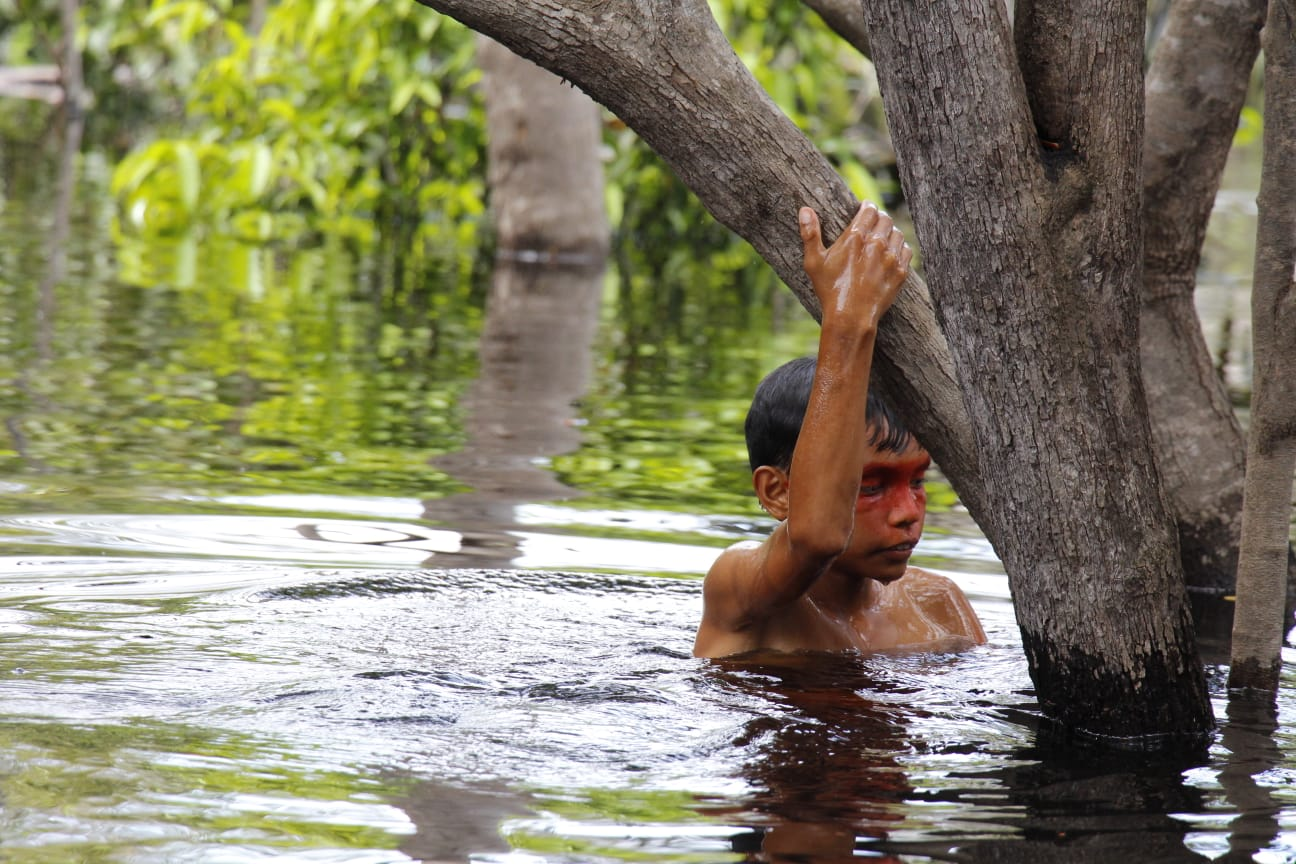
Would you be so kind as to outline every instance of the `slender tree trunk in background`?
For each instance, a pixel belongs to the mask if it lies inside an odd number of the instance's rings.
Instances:
[[[1253,361],[1253,397],[1248,439],[1245,497],[1229,685],[1230,691],[1256,691],[1274,700],[1279,682],[1284,624],[1283,619],[1294,474],[1296,470],[1296,202],[1296,4],[1291,0],[1271,0],[1264,35],[1265,71],[1265,112],[1264,155],[1258,209],[1257,249],[1252,301]]]
[[[496,233],[498,259],[528,262],[596,263],[607,255],[610,234],[604,208],[603,168],[601,158],[601,109],[588,96],[491,39],[479,37],[477,56],[483,75],[482,89],[486,106],[490,208]]]
[[[536,461],[573,450],[581,444],[573,404],[588,388],[609,236],[603,193],[601,109],[582,93],[495,42],[482,37],[477,46],[487,113],[489,204],[497,238],[497,256],[481,339],[479,374],[463,400],[467,440],[462,450],[437,459],[435,463],[473,491],[424,503],[426,519],[444,519],[465,530],[459,556],[440,554],[430,562],[437,565],[508,566],[518,555],[517,539],[506,530],[516,526],[515,508],[518,504],[570,497],[577,494]]]
[[[61,82],[64,93],[63,107],[69,119],[75,120],[81,116],[84,100],[84,86],[82,57],[75,38],[78,28],[79,6],[78,0],[60,0],[60,23],[63,34],[59,64]]]
[[[1142,254],[1143,9],[1137,2],[1019,1],[1015,32],[1001,3],[988,0],[947,2],[938,16],[911,0],[875,0],[864,7],[901,175],[981,456],[999,553],[1007,570],[1029,666],[1043,708],[1068,728],[1101,738],[1148,740],[1162,735],[1199,745],[1213,723],[1185,594],[1174,523],[1160,483],[1139,370],[1137,326]]]

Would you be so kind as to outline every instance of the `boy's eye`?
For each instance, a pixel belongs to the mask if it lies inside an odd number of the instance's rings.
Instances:
[[[879,485],[860,485],[859,494],[863,496],[874,495],[880,494],[883,490],[883,487]]]
[[[912,479],[910,483],[911,487],[915,489],[919,489],[923,488],[925,481],[925,476],[919,476]]]

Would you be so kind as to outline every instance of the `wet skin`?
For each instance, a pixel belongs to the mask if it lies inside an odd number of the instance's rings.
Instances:
[[[915,441],[898,453],[876,449],[866,417],[867,388],[878,324],[907,276],[910,251],[889,218],[866,203],[844,233],[825,250],[816,215],[806,207],[799,214],[807,271],[823,311],[818,356],[806,410],[789,469],[762,464],[753,473],[753,487],[763,507],[780,522],[764,543],[738,543],[719,556],[704,582],[704,609],[693,652],[696,656],[717,657],[764,650],[776,651],[963,647],[985,641],[981,626],[962,592],[947,578],[906,566],[922,530],[927,500],[922,480],[931,458]]]
[[[763,616],[726,624],[705,616],[693,652],[698,656],[717,657],[763,651],[850,650],[869,652],[896,650],[960,650],[985,642],[985,635],[973,610],[959,588],[946,577],[907,565],[920,540],[926,512],[925,475],[931,464],[930,455],[915,442],[900,453],[874,450],[864,467],[854,507],[854,527],[849,545],[801,596]],[[749,542],[729,548],[712,572],[747,571],[758,559],[762,544]],[[710,591],[707,598],[712,613],[731,606]],[[774,500],[771,509],[778,510],[780,501]]]

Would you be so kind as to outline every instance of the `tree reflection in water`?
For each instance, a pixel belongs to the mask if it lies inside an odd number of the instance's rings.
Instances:
[[[481,341],[479,374],[463,401],[467,439],[464,449],[437,459],[435,464],[473,491],[424,502],[424,517],[462,532],[462,548],[457,554],[439,553],[429,566],[504,567],[518,557],[518,539],[507,532],[517,524],[513,511],[518,504],[575,497],[577,491],[561,483],[542,464],[547,458],[575,449],[581,441],[574,404],[588,389],[592,359],[592,343],[599,315],[604,272],[601,266],[573,267],[500,263],[494,272]]]
[[[974,862],[1180,862],[1212,860],[1189,847],[1193,823],[1174,814],[1200,814],[1208,810],[1207,794],[1187,779],[1193,769],[1209,764],[1206,754],[1172,757],[1087,747],[1074,742],[1054,742],[1044,729],[1035,729],[1034,744],[1000,754],[992,771],[946,772],[938,785],[908,776],[905,757],[929,747],[909,727],[924,717],[920,678],[897,679],[885,674],[887,659],[825,653],[741,658],[714,662],[709,671],[716,683],[764,706],[732,743],[750,752],[743,776],[751,790],[740,808],[727,801],[706,811],[749,829],[731,838],[733,850],[752,862],[842,862],[863,856],[880,861],[923,860]],[[1256,775],[1281,764],[1282,754],[1274,740],[1275,715],[1255,706],[1232,704],[1221,741],[1233,756],[1217,766],[1228,801],[1237,808],[1225,861],[1249,861],[1261,850],[1273,848],[1280,833],[1280,809]],[[931,808],[926,820],[939,822],[939,807],[949,812],[948,843],[926,829],[917,837],[904,826],[915,804]],[[1035,726],[1035,717],[1023,713],[1012,720]],[[984,751],[985,743],[967,742],[971,750]]]

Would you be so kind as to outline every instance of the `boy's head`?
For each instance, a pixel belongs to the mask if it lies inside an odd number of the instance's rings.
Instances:
[[[788,472],[809,399],[817,360],[812,357],[801,357],[784,364],[767,375],[758,386],[745,421],[745,433],[750,466],[753,472],[764,464]],[[870,388],[867,398],[866,417],[869,433],[869,444],[878,451],[900,453],[916,442],[896,413]]]

